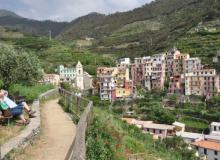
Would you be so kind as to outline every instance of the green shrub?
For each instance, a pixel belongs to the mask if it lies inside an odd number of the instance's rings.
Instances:
[[[113,106],[112,111],[117,114],[122,114],[123,112],[123,108],[121,107],[114,107]]]
[[[93,101],[94,106],[103,107],[104,108],[109,107],[110,103],[109,101],[102,101],[101,102],[100,97],[96,96],[92,96],[88,97],[89,99],[89,100]]]
[[[38,98],[39,95],[49,90],[54,88],[54,86],[52,85],[46,85],[38,84],[31,86],[26,86],[19,84],[14,84],[16,85],[12,85],[9,89],[9,93],[11,94],[15,94],[19,93],[18,94],[25,97],[26,99],[26,101],[32,101]]]
[[[16,83],[25,84],[33,84],[41,78],[41,71],[39,61],[38,61],[37,57],[30,53],[25,52],[22,50],[14,50],[12,47],[0,44],[0,76],[4,83],[5,87],[6,88],[7,88],[11,85]]]

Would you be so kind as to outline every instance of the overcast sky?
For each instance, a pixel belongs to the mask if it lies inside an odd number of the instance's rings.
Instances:
[[[113,13],[117,11],[122,12],[120,11],[125,11],[133,9],[137,7],[139,7],[146,3],[148,3],[153,0],[0,0],[0,9],[5,9],[10,10],[24,17],[29,18],[41,20],[49,19],[59,21],[70,21],[76,18],[87,14],[93,12],[97,12],[107,14]]]

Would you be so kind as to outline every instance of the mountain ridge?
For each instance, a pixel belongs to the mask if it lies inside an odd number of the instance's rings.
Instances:
[[[17,30],[20,32],[31,35],[38,36],[46,36],[48,35],[50,30],[52,31],[52,36],[55,37],[63,30],[68,23],[66,22],[57,22],[50,20],[39,21],[39,20],[30,19],[22,17],[11,11],[0,9],[0,26],[1,26],[15,30]]]
[[[131,57],[155,54],[153,53],[163,52],[174,46],[178,47],[185,52],[190,52],[203,55],[201,49],[203,49],[207,56],[215,54],[217,52],[218,48],[211,45],[208,43],[216,41],[213,40],[220,36],[218,30],[214,33],[204,33],[201,31],[197,33],[189,34],[189,31],[195,29],[201,23],[209,23],[209,21],[219,19],[220,15],[220,1],[212,0],[156,0],[141,7],[125,12],[118,12],[110,15],[106,15],[94,12],[76,19],[68,23],[66,22],[63,23],[47,21],[42,22],[31,20],[28,24],[27,19],[10,17],[10,19],[6,19],[2,21],[3,17],[0,17],[0,25],[11,27],[15,27],[20,31],[24,31],[22,32],[37,35],[48,35],[49,30],[52,30],[54,37],[67,42],[72,42],[76,40],[81,40],[87,37],[94,38],[93,44],[89,49],[94,52],[102,54],[113,54],[118,57],[122,57],[126,56]],[[199,41],[199,37],[205,40],[206,44],[200,44],[204,42]],[[193,44],[188,42],[193,41]],[[202,46],[203,47],[197,47],[195,46]]]
[[[3,9],[0,9],[0,17],[10,16],[17,17],[22,17],[17,14],[11,11]]]
[[[208,21],[212,19],[218,19],[220,12],[220,2],[215,0],[157,0],[131,11],[109,15],[100,20],[97,17],[91,24],[87,23],[74,23],[72,26],[68,25],[66,30],[62,30],[61,34],[64,40],[71,40],[81,39],[85,37],[90,37],[95,38],[94,45],[90,48],[94,51],[103,54],[114,54],[120,57],[127,56],[132,57],[162,52],[176,45],[182,37],[186,36],[187,32],[198,25],[199,23]]]

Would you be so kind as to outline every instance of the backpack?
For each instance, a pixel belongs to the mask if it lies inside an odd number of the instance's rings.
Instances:
[[[4,102],[0,101],[0,109],[2,113],[2,116],[7,117],[12,117],[12,116],[11,112],[9,108]]]

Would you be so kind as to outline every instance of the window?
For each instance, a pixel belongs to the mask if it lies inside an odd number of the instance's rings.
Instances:
[[[215,125],[214,127],[214,131],[216,131],[217,130]]]
[[[204,149],[204,154],[207,155],[207,149]]]
[[[218,160],[218,158],[213,159],[216,160]]]
[[[218,155],[218,152],[216,151],[213,152],[215,153],[213,154]]]

